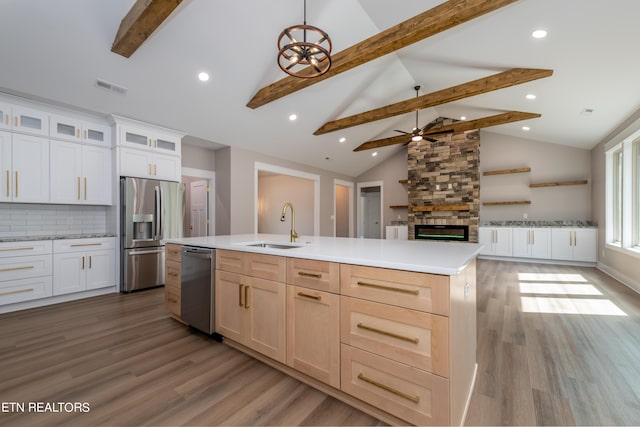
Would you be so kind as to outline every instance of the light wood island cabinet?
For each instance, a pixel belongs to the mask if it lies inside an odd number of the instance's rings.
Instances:
[[[167,243],[165,246],[165,306],[170,313],[175,317],[179,319],[181,318],[181,276],[182,270],[181,255],[182,245],[177,244]]]

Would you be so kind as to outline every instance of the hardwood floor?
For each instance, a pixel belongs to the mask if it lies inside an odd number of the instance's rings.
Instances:
[[[115,294],[24,311],[0,315],[0,426],[101,425],[381,425],[379,421],[297,381],[233,349],[171,320],[162,305],[162,288],[128,295]],[[640,419],[640,296],[595,269],[481,260],[478,264],[478,377],[466,425],[635,425]],[[28,402],[88,402],[88,412],[29,412]],[[25,413],[15,410],[11,402],[25,403]]]

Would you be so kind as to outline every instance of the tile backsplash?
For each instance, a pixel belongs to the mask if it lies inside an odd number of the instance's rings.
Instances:
[[[0,237],[31,236],[66,235],[101,233],[106,233],[106,206],[49,205],[39,204],[22,204],[0,203]]]

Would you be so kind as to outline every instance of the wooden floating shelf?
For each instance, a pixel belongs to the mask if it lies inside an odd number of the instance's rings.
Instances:
[[[505,201],[501,202],[483,202],[482,204],[486,206],[510,205],[518,205],[531,204],[531,201]]]
[[[398,181],[400,182],[398,183],[404,184],[408,184],[409,180],[407,179],[402,179]]]
[[[394,209],[407,209],[408,207],[408,205],[390,205],[389,208]]]
[[[449,205],[445,205],[423,206],[414,206],[411,210],[421,212],[438,211],[469,211],[470,209],[469,204],[451,204]]]
[[[487,171],[483,172],[483,176],[494,175],[508,174],[521,173],[530,172],[531,168],[527,167],[525,168],[508,169],[502,170]]]
[[[579,185],[583,185],[588,184],[588,180],[579,180],[575,181],[555,182],[538,183],[534,183],[529,185],[530,188],[548,187],[561,186]]]

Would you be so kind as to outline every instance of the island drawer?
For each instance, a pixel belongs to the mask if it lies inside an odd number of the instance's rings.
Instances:
[[[342,296],[341,301],[341,342],[436,374],[449,379],[449,356],[448,352],[449,344],[448,338],[449,334],[448,318],[446,317],[395,306]]]
[[[236,251],[216,250],[216,269],[245,275],[284,283],[286,279],[286,257],[251,253]]]
[[[219,248],[216,252],[216,269],[226,271],[233,273],[243,274],[244,253],[237,251],[219,250]]]
[[[341,387],[342,391],[351,395],[415,425],[449,425],[449,380],[421,370],[350,346],[342,343],[341,356]]]
[[[293,258],[287,258],[287,283],[290,284],[333,293],[339,293],[340,289],[340,265],[332,262]]]
[[[167,258],[165,266],[165,286],[169,286],[180,287],[181,285],[181,271],[182,263],[178,262]]]
[[[180,318],[181,314],[181,301],[180,288],[178,287],[165,285],[165,294],[164,292],[165,300],[165,306],[169,312],[179,318]]]
[[[340,274],[341,294],[397,306],[410,308],[416,310],[448,316],[449,312],[449,277],[431,274],[345,264],[341,264]]]
[[[182,252],[181,254],[182,246],[183,245],[177,244],[167,243],[165,246],[165,256],[166,260],[171,260],[177,262],[181,262]]]

